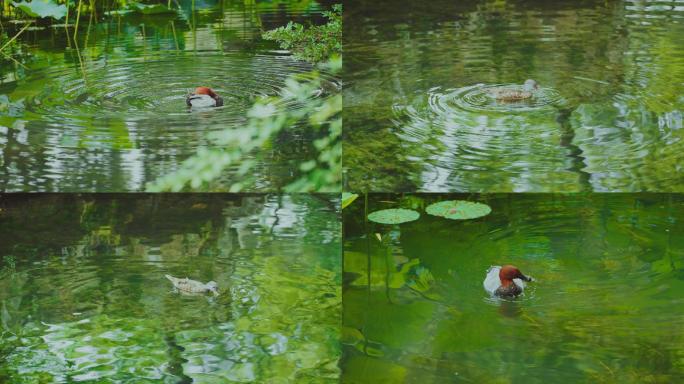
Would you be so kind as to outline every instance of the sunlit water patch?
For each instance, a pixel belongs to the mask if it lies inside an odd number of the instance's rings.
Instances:
[[[656,382],[676,382],[684,380],[684,365],[681,360],[684,323],[682,292],[684,288],[684,243],[678,235],[684,228],[684,201],[680,195],[656,194],[594,194],[422,195],[370,194],[367,207],[359,200],[344,210],[345,251],[344,262],[343,383],[392,382],[412,383],[439,382],[515,383],[576,382],[642,382],[644,377]],[[450,220],[425,214],[415,221],[394,226],[376,225],[365,220],[365,212],[398,207],[411,208],[423,213],[429,204],[454,198],[487,203],[493,210],[488,216],[470,220]],[[492,298],[483,285],[489,266],[512,264],[534,279],[516,299]],[[389,246],[379,242],[377,234],[389,239]]]
[[[3,236],[0,249],[0,382],[71,382],[265,382],[310,380],[322,383],[338,381],[340,303],[338,202],[331,196],[245,196],[205,195],[92,197],[58,196],[2,197],[0,219]],[[164,274],[218,283],[218,295],[183,295],[172,287]]]
[[[208,138],[215,132],[233,128],[237,131],[246,124],[248,111],[259,97],[284,96],[285,81],[291,76],[307,77],[314,66],[294,59],[274,43],[261,40],[261,31],[283,25],[291,20],[315,22],[321,18],[321,6],[314,4],[259,6],[222,2],[222,6],[203,4],[203,10],[194,13],[185,8],[176,16],[116,19],[93,24],[79,33],[79,43],[67,42],[63,28],[52,28],[23,38],[30,47],[31,58],[25,67],[4,68],[0,75],[0,188],[9,191],[141,191],[147,183],[176,170],[183,161],[211,143]],[[277,190],[298,177],[299,165],[312,154],[312,131],[295,126],[278,136],[270,147],[244,156],[244,161],[256,164],[247,184],[253,190]],[[224,107],[189,109],[184,98],[198,86],[209,86],[224,99]],[[243,180],[238,174],[242,163],[236,162],[209,188],[222,191]],[[339,81],[322,70],[322,88],[310,97],[324,97],[339,86]],[[298,108],[295,102],[282,102],[270,113]]]

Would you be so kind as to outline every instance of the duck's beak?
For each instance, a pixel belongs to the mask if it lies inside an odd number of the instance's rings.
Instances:
[[[526,276],[521,273],[520,273],[518,277],[519,278],[524,281],[529,282],[533,281],[534,280],[530,277]]]

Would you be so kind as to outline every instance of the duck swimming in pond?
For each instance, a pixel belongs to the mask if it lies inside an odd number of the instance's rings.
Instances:
[[[524,282],[531,282],[532,278],[522,274],[519,269],[511,265],[505,265],[503,266],[492,266],[487,272],[487,274],[483,284],[485,289],[490,295],[503,298],[513,298],[523,293],[525,285]]]
[[[522,89],[520,89],[509,87],[499,87],[489,90],[492,97],[501,102],[512,102],[521,101],[533,98],[535,93],[539,88],[538,84],[534,79],[529,79],[524,82]]]
[[[214,92],[210,87],[197,87],[193,93],[187,95],[186,100],[187,105],[191,107],[203,108],[212,107],[216,107],[223,106],[223,99]]]
[[[218,286],[216,282],[210,281],[205,284],[198,281],[192,280],[187,278],[187,277],[183,279],[174,277],[169,275],[165,275],[166,278],[171,281],[175,288],[179,290],[182,293],[190,295],[194,295],[203,294],[208,292],[212,292],[215,296],[219,296],[218,290]]]

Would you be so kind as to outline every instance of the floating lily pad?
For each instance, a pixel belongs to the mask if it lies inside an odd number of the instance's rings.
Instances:
[[[53,0],[34,0],[30,2],[23,1],[19,2],[12,2],[13,6],[21,10],[30,17],[39,17],[41,18],[50,17],[58,20],[66,17],[67,9],[65,5],[59,5]]]
[[[368,215],[368,220],[378,223],[383,224],[399,224],[403,223],[417,220],[421,215],[417,212],[412,210],[406,209],[386,209],[384,210],[376,211]]]
[[[458,200],[452,200],[448,201],[444,201],[432,204],[425,209],[428,214],[454,220],[464,220],[477,218],[485,216],[491,212],[491,208],[487,204]]]
[[[349,205],[357,198],[358,198],[358,194],[343,192],[342,195],[342,209],[343,209]]]

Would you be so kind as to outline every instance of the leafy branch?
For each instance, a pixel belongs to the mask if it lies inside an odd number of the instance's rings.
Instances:
[[[279,42],[281,48],[290,50],[295,58],[315,63],[325,60],[334,55],[342,53],[342,4],[337,4],[332,6],[332,11],[324,12],[324,16],[329,20],[326,24],[318,26],[311,26],[307,28],[303,25],[298,23],[290,22],[285,26],[268,31],[263,34],[263,38],[267,40],[273,40]]]

